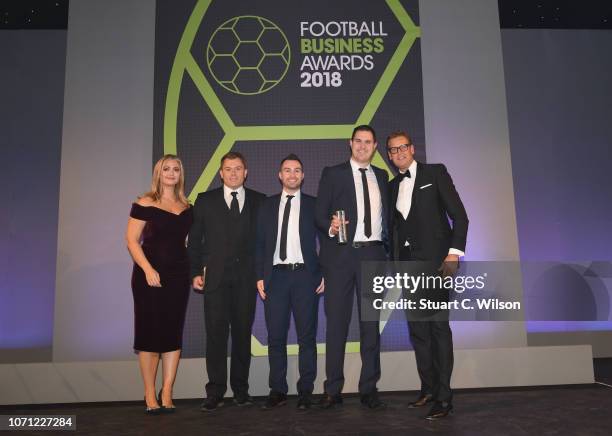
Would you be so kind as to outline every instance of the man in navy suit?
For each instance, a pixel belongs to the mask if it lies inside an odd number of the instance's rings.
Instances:
[[[421,261],[432,262],[436,269],[439,265],[443,275],[452,275],[456,270],[460,256],[464,256],[468,227],[468,219],[464,206],[444,165],[440,164],[424,164],[414,160],[414,145],[406,132],[393,132],[387,139],[388,156],[401,173],[391,181],[390,188],[391,192],[390,237],[394,259],[402,261]],[[433,401],[433,406],[425,418],[432,420],[445,417],[453,410],[450,384],[453,362],[452,334],[448,319],[420,320],[407,318],[421,384],[421,391],[418,399],[412,403],[410,407],[421,407]],[[449,217],[453,225],[449,226]]]
[[[358,306],[361,310],[361,261],[386,261],[385,245],[387,229],[388,177],[386,172],[370,164],[377,146],[375,131],[370,126],[362,125],[354,129],[350,142],[351,156],[349,161],[335,166],[325,168],[322,173],[316,205],[316,224],[327,237],[321,237],[320,258],[326,285],[324,304],[326,317],[326,370],[325,393],[319,404],[321,408],[327,409],[343,402],[341,394],[344,383],[343,369],[346,343],[356,289]],[[364,321],[359,309],[360,326],[360,351],[362,363],[359,386],[362,405],[376,410],[384,406],[378,397],[376,385],[380,377],[380,346],[379,323],[373,320]],[[339,210],[345,210],[348,240],[346,244],[340,244],[337,238],[341,222],[334,213]]]
[[[282,160],[278,176],[283,188],[282,192],[265,200],[259,211],[255,258],[258,292],[264,302],[265,316],[268,333],[268,351],[270,370],[269,379],[270,395],[262,408],[271,409],[286,404],[288,388],[286,379],[287,369],[287,338],[291,314],[293,312],[299,347],[298,409],[310,408],[316,373],[316,336],[318,305],[318,294],[324,291],[324,283],[321,276],[316,248],[317,232],[314,215],[316,198],[303,193],[300,188],[304,177],[302,161],[293,153]]]

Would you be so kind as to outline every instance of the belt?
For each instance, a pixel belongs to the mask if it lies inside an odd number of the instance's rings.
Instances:
[[[355,241],[351,244],[353,248],[361,248],[374,246],[378,246],[383,244],[382,241]]]
[[[305,263],[295,263],[293,264],[279,264],[273,265],[273,269],[284,270],[294,271],[302,269],[305,267]]]

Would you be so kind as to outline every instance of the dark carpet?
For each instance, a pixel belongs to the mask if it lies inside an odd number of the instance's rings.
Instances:
[[[389,404],[385,410],[373,411],[361,407],[358,396],[345,396],[344,406],[334,410],[296,410],[296,397],[290,397],[288,404],[272,411],[261,411],[258,406],[242,407],[227,405],[211,414],[199,411],[200,399],[174,401],[179,410],[173,415],[145,416],[143,403],[132,402],[61,405],[1,407],[1,414],[32,415],[76,415],[77,433],[92,435],[143,435],[147,434],[248,435],[272,434],[277,435],[311,434],[315,435],[442,434],[467,435],[481,434],[498,435],[612,435],[612,389],[600,384],[573,386],[466,390],[456,391],[454,397],[455,414],[433,423],[423,419],[426,409],[408,409],[408,403],[415,399],[416,392],[381,393],[381,399]],[[16,434],[29,434],[22,431]]]

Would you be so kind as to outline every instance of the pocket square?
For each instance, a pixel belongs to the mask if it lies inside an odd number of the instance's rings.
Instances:
[[[431,182],[430,184],[424,185],[420,187],[419,188],[419,189],[423,189],[428,187],[433,185],[431,184]]]

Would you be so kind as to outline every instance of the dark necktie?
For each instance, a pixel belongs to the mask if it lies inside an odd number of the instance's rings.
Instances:
[[[404,180],[404,178],[411,178],[411,174],[408,168],[402,175],[402,173],[398,174],[402,177],[401,178],[400,182]]]
[[[231,192],[232,197],[233,197],[230,204],[230,216],[234,218],[238,217],[240,214],[239,203],[237,197],[238,193],[237,191],[233,191],[234,192]]]
[[[360,168],[362,183],[363,187],[364,203],[364,235],[368,238],[372,235],[371,220],[371,209],[369,196],[369,192],[366,174],[367,168]]]
[[[281,231],[280,251],[279,256],[282,261],[286,260],[287,256],[287,242],[288,224],[291,207],[291,199],[295,196],[291,195],[286,195],[287,200],[284,211],[283,216]]]

